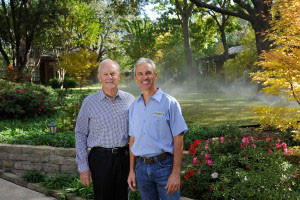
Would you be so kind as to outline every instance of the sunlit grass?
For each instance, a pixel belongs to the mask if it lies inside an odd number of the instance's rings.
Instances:
[[[179,100],[182,110],[185,119],[188,124],[196,124],[210,126],[216,126],[228,123],[236,125],[249,125],[257,123],[256,119],[256,115],[251,111],[251,107],[263,104],[257,100],[241,99],[233,99],[235,98],[229,99],[224,97],[224,99],[220,98],[216,99],[212,98],[199,99],[191,100]]]

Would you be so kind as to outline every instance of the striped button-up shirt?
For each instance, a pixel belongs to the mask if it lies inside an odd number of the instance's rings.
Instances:
[[[87,148],[91,148],[97,146],[108,148],[118,147],[122,147],[128,144],[128,109],[131,104],[134,100],[134,97],[130,94],[119,90],[116,97],[113,101],[108,97],[104,93],[102,89],[97,93],[91,95],[84,99],[79,113],[77,119],[75,131],[76,137],[76,160],[78,167],[78,171],[81,172],[87,171],[89,170],[87,158]]]

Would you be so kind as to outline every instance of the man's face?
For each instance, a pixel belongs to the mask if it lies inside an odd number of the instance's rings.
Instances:
[[[119,80],[120,80],[120,74],[118,68],[114,63],[110,62],[106,63],[105,63],[102,67],[99,74],[98,73],[98,78],[99,80],[102,84],[103,89],[112,89],[117,88]]]
[[[155,81],[157,77],[157,73],[155,72],[150,64],[146,63],[143,63],[136,66],[135,78],[136,82],[141,89],[142,91],[155,89]]]

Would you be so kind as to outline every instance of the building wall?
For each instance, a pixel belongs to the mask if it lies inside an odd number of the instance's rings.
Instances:
[[[21,173],[28,170],[37,170],[43,172],[47,174],[64,173],[74,174],[77,173],[77,169],[75,161],[75,157],[76,153],[74,148],[58,148],[46,146],[38,146],[22,145],[0,144],[0,169],[7,171],[11,171],[17,173]]]

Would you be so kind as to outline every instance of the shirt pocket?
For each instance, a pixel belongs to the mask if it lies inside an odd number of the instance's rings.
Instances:
[[[152,113],[152,117],[155,123],[159,123],[169,121],[169,117],[166,113],[157,111]]]

